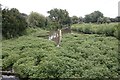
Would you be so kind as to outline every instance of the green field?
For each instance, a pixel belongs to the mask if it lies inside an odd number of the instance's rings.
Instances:
[[[20,74],[21,77],[38,78],[117,78],[118,76],[118,40],[115,35],[116,34],[116,29],[115,24],[98,24],[100,25],[94,24],[74,24],[76,25],[72,25],[72,30],[78,32],[82,32],[82,34],[80,33],[67,34],[63,35],[62,41],[60,47],[56,47],[56,46],[55,42],[48,40],[48,31],[42,30],[38,28],[34,29],[30,28],[27,29],[27,34],[18,38],[11,39],[2,41],[2,52],[3,66],[3,70],[7,70],[8,68],[12,68],[14,69],[16,73]]]

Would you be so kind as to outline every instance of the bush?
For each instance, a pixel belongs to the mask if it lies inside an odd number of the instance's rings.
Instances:
[[[17,54],[12,54],[7,57],[3,59],[3,68],[1,69],[6,70],[7,68],[11,68],[15,62],[19,59],[19,55]]]
[[[82,32],[86,34],[100,34],[108,36],[115,36],[116,35],[118,30],[117,29],[117,25],[115,22],[114,24],[112,23],[110,24],[76,24],[72,25],[72,29],[73,31]]]
[[[46,18],[42,15],[36,12],[31,12],[30,15],[29,15],[27,20],[29,27],[35,27],[44,28],[45,26]]]
[[[27,24],[26,20],[17,9],[13,8],[12,9],[8,10],[10,9],[3,9],[2,12],[2,32],[3,38],[8,38],[6,39],[11,38],[17,37],[23,34],[27,26]]]
[[[58,48],[53,41],[50,41],[41,37],[39,37],[39,38],[35,36],[30,34],[29,36],[23,36],[13,40],[3,40],[3,54],[5,53],[3,60],[3,65],[4,63],[3,69],[10,67],[13,68],[16,73],[20,74],[20,77],[25,78],[72,78],[92,78],[90,79],[97,78],[106,78],[106,77],[110,78],[114,78],[118,77],[118,59],[118,51],[117,53],[118,47],[118,41],[116,38],[112,37],[107,37],[100,35],[95,34],[91,35],[87,34],[79,34],[75,33],[77,34],[67,34],[63,35],[62,41],[60,47]],[[37,31],[36,29],[36,31],[35,34]]]

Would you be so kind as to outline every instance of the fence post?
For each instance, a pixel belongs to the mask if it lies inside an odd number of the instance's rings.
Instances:
[[[59,28],[58,30],[58,42],[57,47],[59,47],[61,42],[62,36],[61,30]]]

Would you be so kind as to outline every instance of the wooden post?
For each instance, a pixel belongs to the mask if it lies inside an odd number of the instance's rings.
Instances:
[[[60,45],[62,37],[62,32],[64,32],[60,29],[59,29],[55,32],[50,32],[49,35],[49,40],[52,40],[56,42],[58,48]]]
[[[61,42],[62,36],[61,30],[58,29],[58,40],[57,47],[59,47]]]

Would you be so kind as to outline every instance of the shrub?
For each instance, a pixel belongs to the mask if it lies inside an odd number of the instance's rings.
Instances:
[[[55,43],[46,39],[44,39],[41,37],[38,38],[38,37],[31,35],[27,36],[23,36],[13,40],[3,40],[3,54],[6,53],[4,56],[3,61],[3,65],[4,63],[3,69],[10,67],[13,68],[16,73],[20,74],[20,77],[23,78],[70,78],[98,78],[104,78],[108,77],[109,78],[113,78],[118,77],[118,70],[117,72],[118,67],[118,63],[117,58],[118,60],[118,55],[117,48],[118,50],[117,44],[118,46],[118,41],[116,38],[112,37],[107,37],[100,35],[94,34],[88,35],[90,34],[79,34],[75,33],[73,34],[64,34],[62,40],[61,45],[59,48],[55,46]]]
[[[29,27],[37,27],[44,28],[45,26],[46,18],[42,15],[36,12],[31,12],[30,15],[29,15],[27,20]]]
[[[116,24],[117,25],[115,22],[114,24],[112,23],[110,24],[76,24],[72,25],[72,30],[79,32],[82,32],[86,34],[100,34],[108,36],[113,36],[117,35],[117,30],[118,32]]]
[[[8,10],[10,9],[3,9],[2,12],[2,32],[3,38],[8,38],[6,39],[16,37],[22,35],[24,32],[27,26],[27,24],[26,20],[17,9],[13,8],[12,9]]]

